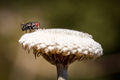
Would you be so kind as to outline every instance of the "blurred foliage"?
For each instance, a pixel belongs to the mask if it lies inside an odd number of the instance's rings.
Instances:
[[[95,70],[94,70],[94,66],[93,68],[89,68],[88,63],[83,64],[79,63],[75,63],[70,69],[70,80],[115,80],[120,79],[120,65],[119,61],[120,53],[120,42],[119,44],[120,38],[119,39],[120,29],[120,1],[116,0],[1,0],[0,3],[0,72],[0,80],[30,80],[30,79],[27,78],[29,72],[22,72],[22,68],[25,70],[24,67],[21,68],[21,64],[22,62],[18,65],[19,60],[23,61],[24,64],[25,62],[21,59],[27,60],[26,57],[23,56],[18,59],[18,54],[22,55],[27,52],[25,52],[20,49],[22,47],[19,47],[18,41],[21,35],[25,33],[21,31],[21,25],[19,24],[25,23],[29,21],[39,21],[41,26],[41,28],[64,28],[77,30],[91,34],[95,40],[99,42],[102,46],[104,50],[104,54],[102,57],[102,62],[101,59],[96,60],[98,61],[93,65],[95,66]],[[53,71],[53,75],[48,77],[45,77],[41,76],[43,73],[40,74],[40,70],[36,68],[36,71],[39,71],[39,74],[35,73],[35,78],[31,79],[32,80],[48,80],[55,79],[55,67],[51,68],[52,67],[49,63],[45,62],[41,65],[47,65],[51,67],[44,72],[48,75],[51,73],[47,73],[49,69],[54,69]],[[78,74],[72,74],[75,73],[75,68],[79,70],[78,68],[81,68]],[[89,71],[84,74],[84,76],[80,73],[84,73],[86,69]],[[92,69],[93,70],[92,74],[89,74],[90,69]],[[88,76],[88,74],[94,76],[92,77],[86,77],[86,75]],[[14,74],[16,74],[18,78],[14,78]],[[44,70],[49,67],[42,67]],[[33,64],[37,61],[33,59]],[[101,72],[95,72],[93,71],[100,71]],[[29,59],[28,61],[27,63],[29,63]],[[85,69],[82,68],[85,67]],[[21,51],[23,52],[22,54]],[[15,70],[17,69],[18,71]]]

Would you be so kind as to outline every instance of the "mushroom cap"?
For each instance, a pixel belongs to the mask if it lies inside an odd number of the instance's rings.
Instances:
[[[103,50],[100,44],[93,40],[92,36],[86,33],[81,32],[73,30],[65,29],[40,29],[33,32],[24,34],[20,39],[19,42],[26,50],[30,51],[32,49],[35,56],[35,57],[41,55],[48,61],[53,64],[60,63],[69,64],[75,61],[76,60],[82,60],[93,59],[102,55],[103,54]]]

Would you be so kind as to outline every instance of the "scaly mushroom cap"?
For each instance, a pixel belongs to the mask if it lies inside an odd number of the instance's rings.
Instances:
[[[103,51],[101,45],[92,39],[92,36],[86,33],[81,32],[72,30],[64,29],[40,29],[34,32],[24,34],[20,39],[19,42],[26,50],[30,51],[32,49],[35,56],[35,57],[39,57],[37,56],[42,55],[46,60],[55,65],[57,63],[69,64],[77,60],[83,60],[92,59],[102,55],[103,53]]]

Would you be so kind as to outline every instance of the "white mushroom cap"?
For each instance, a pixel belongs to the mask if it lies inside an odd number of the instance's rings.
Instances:
[[[103,50],[100,44],[93,40],[91,35],[90,35],[86,33],[81,32],[73,30],[63,29],[40,29],[33,32],[24,34],[20,39],[19,42],[24,48],[29,49],[27,50],[33,49],[35,56],[37,53],[45,55],[54,54],[59,54],[63,56],[68,56],[73,55],[79,59],[81,58],[81,54],[83,57],[83,55],[89,57],[89,56],[92,57],[97,57],[102,55],[103,54]],[[85,56],[84,58],[86,58]]]

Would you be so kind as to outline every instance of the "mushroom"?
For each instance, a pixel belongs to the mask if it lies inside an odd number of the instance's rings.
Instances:
[[[88,60],[90,59],[94,59],[102,55],[103,54],[103,50],[100,44],[93,40],[92,36],[86,33],[85,33],[78,31],[66,29],[40,29],[33,32],[24,34],[20,39],[19,42],[23,47],[23,48],[29,52],[29,51],[33,50],[33,54],[35,55],[35,58],[40,56],[40,55],[45,59],[52,64],[56,66],[57,70],[57,79],[60,80],[68,80],[67,73],[69,65],[77,60],[80,61]]]

